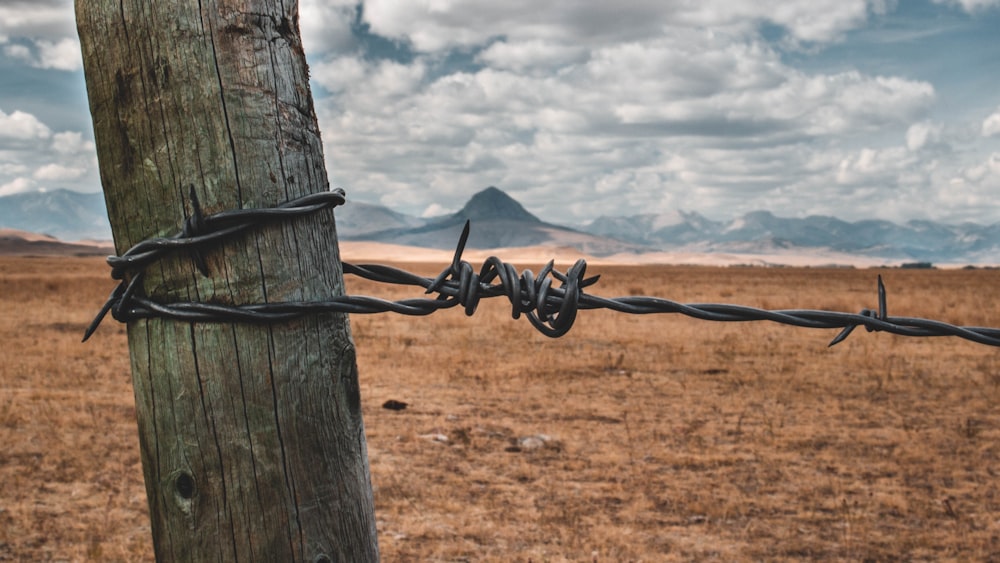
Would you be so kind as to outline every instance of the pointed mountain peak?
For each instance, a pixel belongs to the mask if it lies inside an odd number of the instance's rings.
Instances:
[[[540,223],[539,219],[527,211],[522,205],[498,188],[491,186],[474,195],[458,213],[454,216],[463,220],[469,219],[473,220],[500,219],[535,222]]]

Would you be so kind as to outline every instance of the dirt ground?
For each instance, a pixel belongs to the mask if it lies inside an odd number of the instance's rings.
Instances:
[[[800,329],[767,323],[714,323],[673,315],[638,316],[584,311],[568,336],[554,341],[535,332],[525,320],[513,321],[501,299],[483,303],[473,319],[454,309],[419,319],[386,314],[353,317],[381,549],[384,561],[755,561],[759,560],[1000,561],[1000,350],[951,338],[905,338],[860,330],[837,348],[825,347],[836,331]],[[79,342],[84,328],[113,286],[100,258],[0,258],[0,561],[150,561],[152,554],[124,329],[108,321],[86,345]],[[767,308],[802,308],[850,311],[876,306],[875,279],[882,272],[887,282],[889,313],[977,326],[1000,326],[1000,270],[940,270],[795,269],[592,266],[603,278],[591,292],[601,295],[656,295],[684,302],[727,302]],[[415,289],[380,286],[348,278],[348,292],[397,298],[417,296]],[[409,403],[404,411],[382,409],[389,399]],[[440,266],[414,265],[407,268],[434,275]]]

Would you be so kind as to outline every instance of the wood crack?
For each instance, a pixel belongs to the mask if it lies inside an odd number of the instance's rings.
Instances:
[[[240,169],[237,157],[238,153],[234,136],[228,108],[226,100],[226,84],[223,78],[215,37],[214,26],[208,25],[208,35],[210,42],[210,46],[215,73],[219,90],[220,105],[223,116],[232,162],[237,198],[237,206],[241,208],[244,206],[243,190],[240,175]],[[199,1],[199,8],[201,5],[200,0]],[[202,16],[204,19],[204,14],[202,11]]]
[[[299,538],[299,554],[304,556],[305,540],[298,499],[294,483],[290,473],[285,442],[281,422],[279,401],[274,374],[274,340],[272,327],[268,326],[267,331],[268,342],[267,355],[268,377],[272,398],[272,409],[286,489],[289,495],[291,505],[294,511],[295,523]],[[288,532],[289,545],[293,553],[296,552],[291,528]]]

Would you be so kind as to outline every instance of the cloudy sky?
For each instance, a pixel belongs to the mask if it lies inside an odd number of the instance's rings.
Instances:
[[[683,209],[726,220],[758,208],[793,217],[821,214],[857,219],[1000,222],[1000,0],[548,0],[367,0],[301,0],[302,26],[331,182],[347,189],[349,199],[378,203],[415,215],[433,215],[457,209],[475,192],[491,185],[501,187],[547,221],[581,224],[602,214],[625,215]],[[0,194],[65,187],[87,192],[100,189],[71,0],[2,0],[0,8]]]

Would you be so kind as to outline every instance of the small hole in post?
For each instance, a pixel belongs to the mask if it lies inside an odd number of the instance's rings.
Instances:
[[[179,496],[184,499],[187,500],[191,499],[194,495],[195,489],[195,484],[191,475],[185,472],[181,472],[176,478],[175,483],[176,490]]]
[[[330,557],[325,554],[319,554],[314,558],[313,563],[332,563]]]

